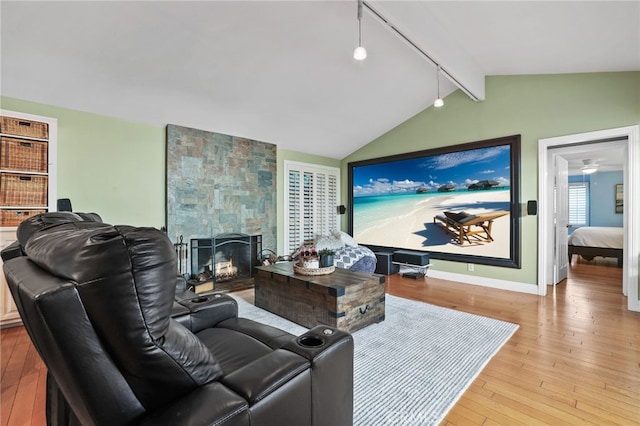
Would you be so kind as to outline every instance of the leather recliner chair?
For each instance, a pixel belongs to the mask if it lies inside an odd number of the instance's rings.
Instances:
[[[48,369],[47,398],[48,424],[89,425],[314,425],[318,426],[351,425],[353,420],[353,341],[351,335],[327,326],[318,326],[298,337],[272,327],[237,316],[237,304],[233,298],[223,295],[175,299],[177,262],[174,247],[163,232],[155,229],[80,222],[62,222],[30,231],[26,241],[21,242],[22,255],[8,259],[4,265],[5,276],[27,331]],[[23,232],[38,219],[36,215],[21,225]],[[177,302],[185,308],[176,314],[172,306]]]

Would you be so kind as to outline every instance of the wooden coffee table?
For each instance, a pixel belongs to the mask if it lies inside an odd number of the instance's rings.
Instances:
[[[255,305],[308,328],[321,324],[332,326],[349,332],[357,330],[371,324],[383,321],[385,317],[385,277],[381,275],[355,272],[339,268],[329,275],[311,276],[294,273],[292,262],[286,262],[273,265],[256,267],[258,273],[254,276],[255,298]]]

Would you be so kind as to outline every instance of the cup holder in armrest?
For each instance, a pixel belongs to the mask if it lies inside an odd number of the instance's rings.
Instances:
[[[351,351],[351,356],[353,356],[353,339],[349,333],[324,325],[318,325],[296,338],[291,338],[282,348],[295,353],[313,362],[324,353],[349,351]]]
[[[189,300],[189,302],[198,304],[199,303],[203,303],[208,301],[212,299],[211,298],[206,296],[199,296],[201,297],[194,298]]]
[[[188,302],[196,304],[204,303],[212,300],[215,298],[220,298],[222,295],[218,293],[210,295],[202,296],[201,296],[194,298],[188,300]]]
[[[304,347],[319,347],[325,344],[325,340],[320,337],[311,335],[304,335],[300,337],[297,340],[300,345]]]

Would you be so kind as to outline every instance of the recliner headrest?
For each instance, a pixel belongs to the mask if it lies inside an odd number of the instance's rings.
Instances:
[[[61,225],[61,224],[82,222],[87,223],[94,223],[94,225],[88,225],[88,227],[101,227],[104,225],[99,215],[94,213],[53,212],[47,212],[30,217],[21,223],[18,228],[16,235],[21,247],[24,249],[25,244],[34,233]]]

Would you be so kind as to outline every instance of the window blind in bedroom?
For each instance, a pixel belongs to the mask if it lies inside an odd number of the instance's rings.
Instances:
[[[312,242],[317,235],[326,235],[340,228],[339,227],[337,209],[339,203],[340,169],[304,163],[285,161],[285,187],[284,214],[285,222],[284,227],[285,253],[289,254],[305,242]]]
[[[588,200],[589,194],[589,186],[588,182],[570,182],[568,190],[568,200],[569,204],[568,209],[569,219],[568,217],[569,223],[572,227],[585,226],[589,224]]]

